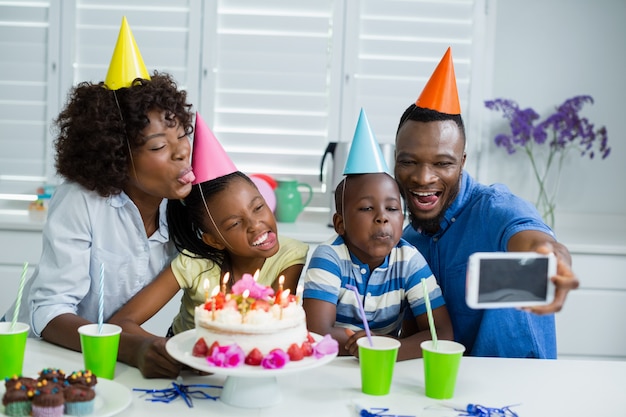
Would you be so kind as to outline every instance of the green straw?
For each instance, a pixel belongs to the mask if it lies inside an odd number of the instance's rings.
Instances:
[[[425,278],[422,278],[421,281],[427,313],[430,331],[434,349],[437,350],[437,343],[438,341],[432,312],[432,308],[430,302],[429,296]]]
[[[11,330],[14,330],[15,325],[16,325],[19,312],[21,305],[23,291],[25,282],[25,278],[27,273],[28,267],[28,262],[24,262],[23,269],[19,284],[19,287],[15,307],[12,321],[11,326]]]

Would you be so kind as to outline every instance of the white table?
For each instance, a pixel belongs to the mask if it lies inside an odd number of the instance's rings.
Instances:
[[[516,404],[521,404],[513,408],[521,417],[560,416],[626,416],[626,361],[591,361],[482,358],[464,357],[461,363],[455,396],[452,400],[441,401],[429,399],[424,394],[422,359],[397,363],[390,395],[384,396],[370,396],[361,393],[358,363],[354,358],[342,357],[320,367],[278,377],[282,399],[277,405],[261,409],[232,407],[219,401],[194,400],[194,408],[188,408],[180,398],[168,404],[147,402],[140,393],[132,392],[132,404],[119,415],[126,416],[268,416],[357,416],[352,404],[356,403],[368,409],[375,407],[389,408],[388,414],[411,416],[455,417],[460,413],[444,406],[449,404],[463,406],[471,403],[494,407]],[[25,356],[24,375],[33,375],[45,367],[61,368],[67,372],[83,369],[82,354],[60,348],[40,340],[29,339]],[[137,369],[118,363],[115,381],[129,388],[168,388],[171,381],[163,379],[144,379]],[[186,371],[183,375],[185,384],[198,383],[223,385],[225,376],[199,376]]]

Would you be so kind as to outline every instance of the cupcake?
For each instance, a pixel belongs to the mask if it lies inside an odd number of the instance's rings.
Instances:
[[[41,381],[46,380],[51,382],[58,383],[62,384],[65,379],[65,374],[62,370],[54,368],[46,368],[39,372],[38,380]]]
[[[66,382],[70,385],[78,384],[90,387],[94,387],[97,383],[97,377],[89,370],[84,370],[80,371],[76,371],[72,373],[66,377]]]
[[[75,416],[84,416],[93,413],[95,400],[95,390],[87,386],[79,384],[73,384],[64,388],[65,410],[65,414]]]
[[[59,417],[63,416],[64,410],[64,396],[62,387],[57,384],[51,383],[49,384],[42,384],[43,386],[37,389],[32,400],[32,417]]]
[[[4,406],[4,414],[8,416],[31,416],[31,400],[34,395],[35,391],[33,387],[17,382],[16,384],[12,384],[11,388],[7,388],[2,399],[2,403]]]

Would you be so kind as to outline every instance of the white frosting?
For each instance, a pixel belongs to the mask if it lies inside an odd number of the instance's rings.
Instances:
[[[203,305],[196,307],[195,312],[195,323],[197,335],[203,338],[209,347],[216,341],[220,345],[238,344],[247,355],[254,348],[259,349],[264,356],[274,349],[279,348],[286,352],[291,344],[295,343],[300,346],[307,338],[306,318],[303,308],[299,305],[293,302],[282,309],[277,305],[273,305],[267,312],[263,310],[252,310],[243,315],[237,310],[230,308],[215,311],[215,315],[210,311],[206,310]]]

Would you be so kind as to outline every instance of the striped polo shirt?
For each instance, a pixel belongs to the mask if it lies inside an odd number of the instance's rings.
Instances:
[[[445,304],[441,291],[425,259],[414,246],[401,239],[381,265],[372,271],[363,263],[350,253],[341,236],[336,236],[317,247],[312,256],[305,276],[303,297],[317,299],[336,304],[337,309],[335,326],[349,328],[356,331],[363,329],[358,302],[362,303],[371,330],[380,334],[397,335],[404,317],[412,312],[413,317],[425,314],[426,310],[421,279],[425,277],[432,308],[434,309]],[[359,297],[351,290],[346,288],[346,283],[358,288]]]

